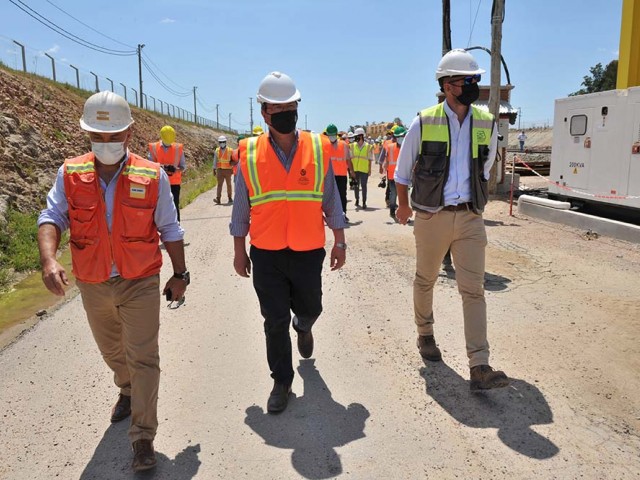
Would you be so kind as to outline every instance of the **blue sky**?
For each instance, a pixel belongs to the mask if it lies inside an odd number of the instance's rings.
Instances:
[[[187,93],[197,85],[198,114],[216,120],[215,104],[219,104],[220,122],[227,126],[231,112],[231,127],[242,130],[249,126],[249,97],[254,97],[254,122],[262,122],[255,96],[260,81],[269,71],[278,70],[291,75],[302,95],[299,124],[318,131],[333,122],[342,130],[354,124],[392,120],[396,115],[408,123],[417,111],[434,103],[437,86],[433,74],[441,55],[441,0],[408,0],[401,2],[370,0],[337,1],[331,0],[144,0],[100,2],[69,0],[21,0],[25,4],[68,31],[95,44],[117,50],[128,50],[140,43],[156,74],[176,92]],[[522,109],[522,125],[553,123],[554,100],[580,88],[582,78],[598,61],[605,65],[618,56],[622,0],[507,0],[502,49],[514,87],[510,103]],[[58,77],[75,84],[75,74],[68,63],[81,69],[81,84],[88,89],[95,85],[90,70],[98,74],[101,89],[110,88],[107,77],[112,79],[121,95],[121,83],[138,90],[138,68],[136,56],[113,56],[89,50],[53,32],[4,0],[0,33],[0,60],[13,67],[22,65],[12,39],[27,45],[27,70],[51,76],[50,60],[42,55],[45,50],[57,60]],[[491,0],[451,0],[452,46],[491,46]],[[193,112],[193,95],[178,97],[166,91],[143,67],[144,93]],[[481,83],[489,84],[490,56],[483,51],[472,52],[487,73]],[[94,32],[63,13],[56,6],[102,33],[122,43],[117,43]]]

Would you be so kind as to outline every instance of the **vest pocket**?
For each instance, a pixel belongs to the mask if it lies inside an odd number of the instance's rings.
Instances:
[[[155,209],[147,207],[136,207],[122,203],[121,205],[123,226],[122,235],[125,241],[148,241],[153,239],[155,235],[155,230],[153,221],[153,217]]]
[[[88,237],[97,237],[98,231],[98,222],[94,218],[97,211],[97,205],[86,205],[69,203],[69,216],[71,237],[80,239]]]
[[[100,265],[95,263],[99,261],[100,256],[99,249],[99,238],[76,238],[72,237],[69,241],[72,259],[72,269],[75,276],[84,281],[88,281],[96,276],[96,274],[100,269]]]

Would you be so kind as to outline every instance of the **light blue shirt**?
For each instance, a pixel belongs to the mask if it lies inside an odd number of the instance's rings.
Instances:
[[[448,118],[450,135],[450,162],[448,176],[444,189],[444,205],[457,205],[471,201],[471,154],[470,150],[471,146],[470,128],[472,113],[471,107],[461,125],[456,114],[445,101],[444,110]],[[418,114],[411,124],[401,147],[394,177],[397,183],[410,186],[415,162],[419,155],[421,147],[421,132],[420,119]],[[489,146],[489,157],[484,166],[484,178],[488,180],[491,168],[495,160],[497,149],[497,127],[495,123]],[[427,209],[432,212],[440,211],[441,207]]]
[[[157,205],[154,214],[154,221],[163,243],[183,240],[184,232],[177,220],[177,214],[170,189],[169,181],[165,172],[160,168],[160,174]],[[38,226],[47,223],[54,224],[63,232],[69,228],[68,206],[64,183],[64,166],[60,166],[54,185],[47,195],[47,207],[41,211],[37,222]],[[122,161],[117,172],[107,185],[100,177],[99,182],[104,197],[108,230],[111,232],[113,219],[113,207],[117,182],[123,167],[127,163],[129,152],[127,152],[127,159]],[[118,276],[119,274],[114,263],[112,270],[111,277]]]
[[[234,201],[230,226],[230,234],[235,237],[245,237],[248,235],[250,226],[250,204],[248,188],[242,174],[242,170],[238,168],[235,180],[235,188],[236,194]],[[322,207],[328,227],[333,230],[346,228],[347,226],[331,163],[330,162],[324,181]],[[289,171],[298,146],[298,133],[296,130],[296,141],[288,157],[276,143],[268,136],[270,143],[277,155],[284,168]]]

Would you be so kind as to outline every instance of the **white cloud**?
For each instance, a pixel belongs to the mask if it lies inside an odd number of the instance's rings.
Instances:
[[[175,23],[177,21],[174,19],[169,18],[165,18],[161,20],[160,23],[167,24],[171,23]]]
[[[56,44],[55,44],[50,48],[46,51],[46,52],[50,54],[56,53],[60,50],[60,46]]]

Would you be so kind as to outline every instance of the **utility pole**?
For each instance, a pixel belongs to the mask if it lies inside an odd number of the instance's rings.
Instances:
[[[493,0],[491,24],[492,24],[491,68],[491,80],[489,102],[489,110],[494,116],[495,121],[499,126],[500,95],[501,93],[501,55],[502,25],[504,18],[504,12],[505,0]],[[497,171],[497,162],[495,162],[491,170],[489,188],[489,193],[495,193],[496,189]]]
[[[305,130],[306,130],[308,129],[307,124],[307,114],[305,114]]]
[[[443,28],[442,35],[443,33],[442,44],[442,54],[443,56],[452,49],[451,42],[450,14],[450,0],[442,0],[443,4]]]
[[[231,132],[231,113],[229,113],[229,129]]]
[[[521,107],[518,107],[518,130],[521,130],[521,117],[522,119]]]
[[[139,72],[139,81],[140,103],[140,107],[144,109],[143,98],[143,91],[142,68],[142,63],[141,58],[142,48],[146,45],[142,44],[138,44],[137,49],[138,58]]]
[[[197,117],[196,98],[196,91],[197,87],[195,85],[193,88],[194,106],[194,115],[195,123],[197,124]]]
[[[216,104],[216,128],[219,129],[219,104]]]
[[[250,127],[251,133],[253,130],[253,110],[252,97],[249,97],[250,103]]]

